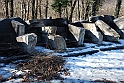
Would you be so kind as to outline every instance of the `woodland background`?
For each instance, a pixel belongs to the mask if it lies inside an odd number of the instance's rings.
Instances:
[[[69,19],[69,21],[84,20],[88,19],[89,16],[104,15],[112,15],[116,17],[123,16],[124,14],[124,0],[0,0],[0,18],[13,17],[20,17],[24,20],[39,19],[45,19],[50,17],[55,18],[61,17],[65,17]]]

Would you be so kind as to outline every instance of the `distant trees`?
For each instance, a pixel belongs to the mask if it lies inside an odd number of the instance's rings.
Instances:
[[[18,17],[16,16],[23,18],[24,20],[35,19],[47,18],[51,16],[54,18],[60,17],[64,17],[68,18],[69,21],[77,20],[88,19],[89,16],[93,16],[97,15],[97,13],[100,9],[104,1],[105,0],[0,0],[0,17],[4,17],[2,18],[9,17]],[[115,0],[117,1],[116,3],[116,7],[114,11],[115,11],[114,13],[115,17],[118,17],[121,6],[122,0]]]
[[[95,16],[99,10],[102,5],[102,4],[104,0],[92,0],[92,15]]]
[[[82,2],[84,10],[84,19],[86,19],[90,16],[95,16],[99,10],[102,5],[102,2],[103,4],[104,0],[82,0]]]
[[[61,16],[63,9],[68,7],[70,8],[67,8],[71,10],[67,10],[68,14],[67,18],[68,17],[69,17],[69,21],[72,21],[73,14],[76,6],[77,6],[77,9],[75,9],[79,11],[75,11],[79,14],[77,15],[78,17],[76,18],[80,19],[81,15],[83,15],[85,16],[83,16],[85,20],[86,19],[89,18],[87,17],[92,15],[95,16],[96,15],[98,11],[102,4],[102,2],[105,0],[69,0],[71,1],[67,0],[53,0],[53,1],[52,5],[51,5],[54,10],[59,13],[59,17],[61,17]],[[85,8],[83,9],[85,10],[81,12],[83,13],[81,14],[80,9],[82,9],[83,10],[82,8]],[[83,5],[83,7],[81,8],[80,6]],[[82,1],[82,4],[79,3]]]
[[[69,2],[68,0],[53,0],[53,1],[52,5],[51,5],[54,10],[59,13],[59,17],[61,17],[62,11],[65,7],[66,8]]]

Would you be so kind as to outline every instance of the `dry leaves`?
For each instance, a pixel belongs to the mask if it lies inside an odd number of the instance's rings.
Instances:
[[[39,81],[46,81],[54,79],[62,79],[60,75],[61,73],[59,72],[63,72],[67,75],[69,75],[69,72],[68,74],[67,69],[62,69],[64,64],[65,64],[65,59],[62,57],[53,55],[53,54],[46,55],[44,54],[38,54],[38,55],[31,57],[33,58],[26,63],[20,63],[17,65],[18,69],[23,71],[24,70],[30,70],[30,72],[27,72],[24,77],[24,81],[35,79],[36,82],[36,80]]]

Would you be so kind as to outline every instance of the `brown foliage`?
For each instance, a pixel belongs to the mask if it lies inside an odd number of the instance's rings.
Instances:
[[[23,82],[24,81],[35,81],[31,79],[33,78],[34,80],[34,78],[38,81],[46,81],[54,79],[61,79],[60,74],[60,72],[64,72],[63,71],[67,72],[67,69],[63,70],[62,69],[62,68],[65,63],[65,59],[61,58],[63,57],[53,55],[51,54],[47,56],[45,55],[44,57],[44,54],[40,54],[36,56],[33,56],[31,60],[30,60],[26,63],[19,63],[17,67],[18,67],[18,69],[23,71],[26,70],[31,70],[25,74]]]

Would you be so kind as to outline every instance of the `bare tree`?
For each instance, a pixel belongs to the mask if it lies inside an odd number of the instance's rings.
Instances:
[[[36,0],[35,9],[35,19],[37,19],[38,15],[38,0]]]
[[[42,17],[41,6],[42,1],[40,0],[39,3],[39,13],[41,19]]]
[[[13,9],[13,0],[10,0],[10,16],[13,17],[14,10]]]
[[[72,22],[72,18],[74,9],[76,5],[77,0],[75,0],[73,4],[72,3],[72,2],[71,1],[72,6],[71,4],[71,12],[69,17],[69,21]]]
[[[91,14],[91,9],[92,3],[91,2],[93,1],[89,0],[82,0],[82,8],[81,6],[82,10],[81,16],[83,20],[84,18],[86,20]]]
[[[5,0],[5,5],[6,13],[6,17],[9,17],[9,12],[8,9],[9,11],[8,6],[9,1],[7,0]]]
[[[116,0],[116,6],[114,14],[115,17],[117,18],[119,15],[120,10],[121,6],[122,0]]]
[[[32,19],[35,19],[35,0],[32,0]]]
[[[24,14],[25,3],[24,0],[22,0],[22,4],[20,5],[22,5],[21,10],[22,14],[22,18],[25,19],[24,16],[25,12]]]
[[[48,5],[48,0],[46,0],[46,3],[45,14],[46,19],[48,16],[48,7],[49,3]]]
[[[26,20],[30,19],[29,18],[30,10],[30,0],[28,0],[27,11],[27,19]]]

